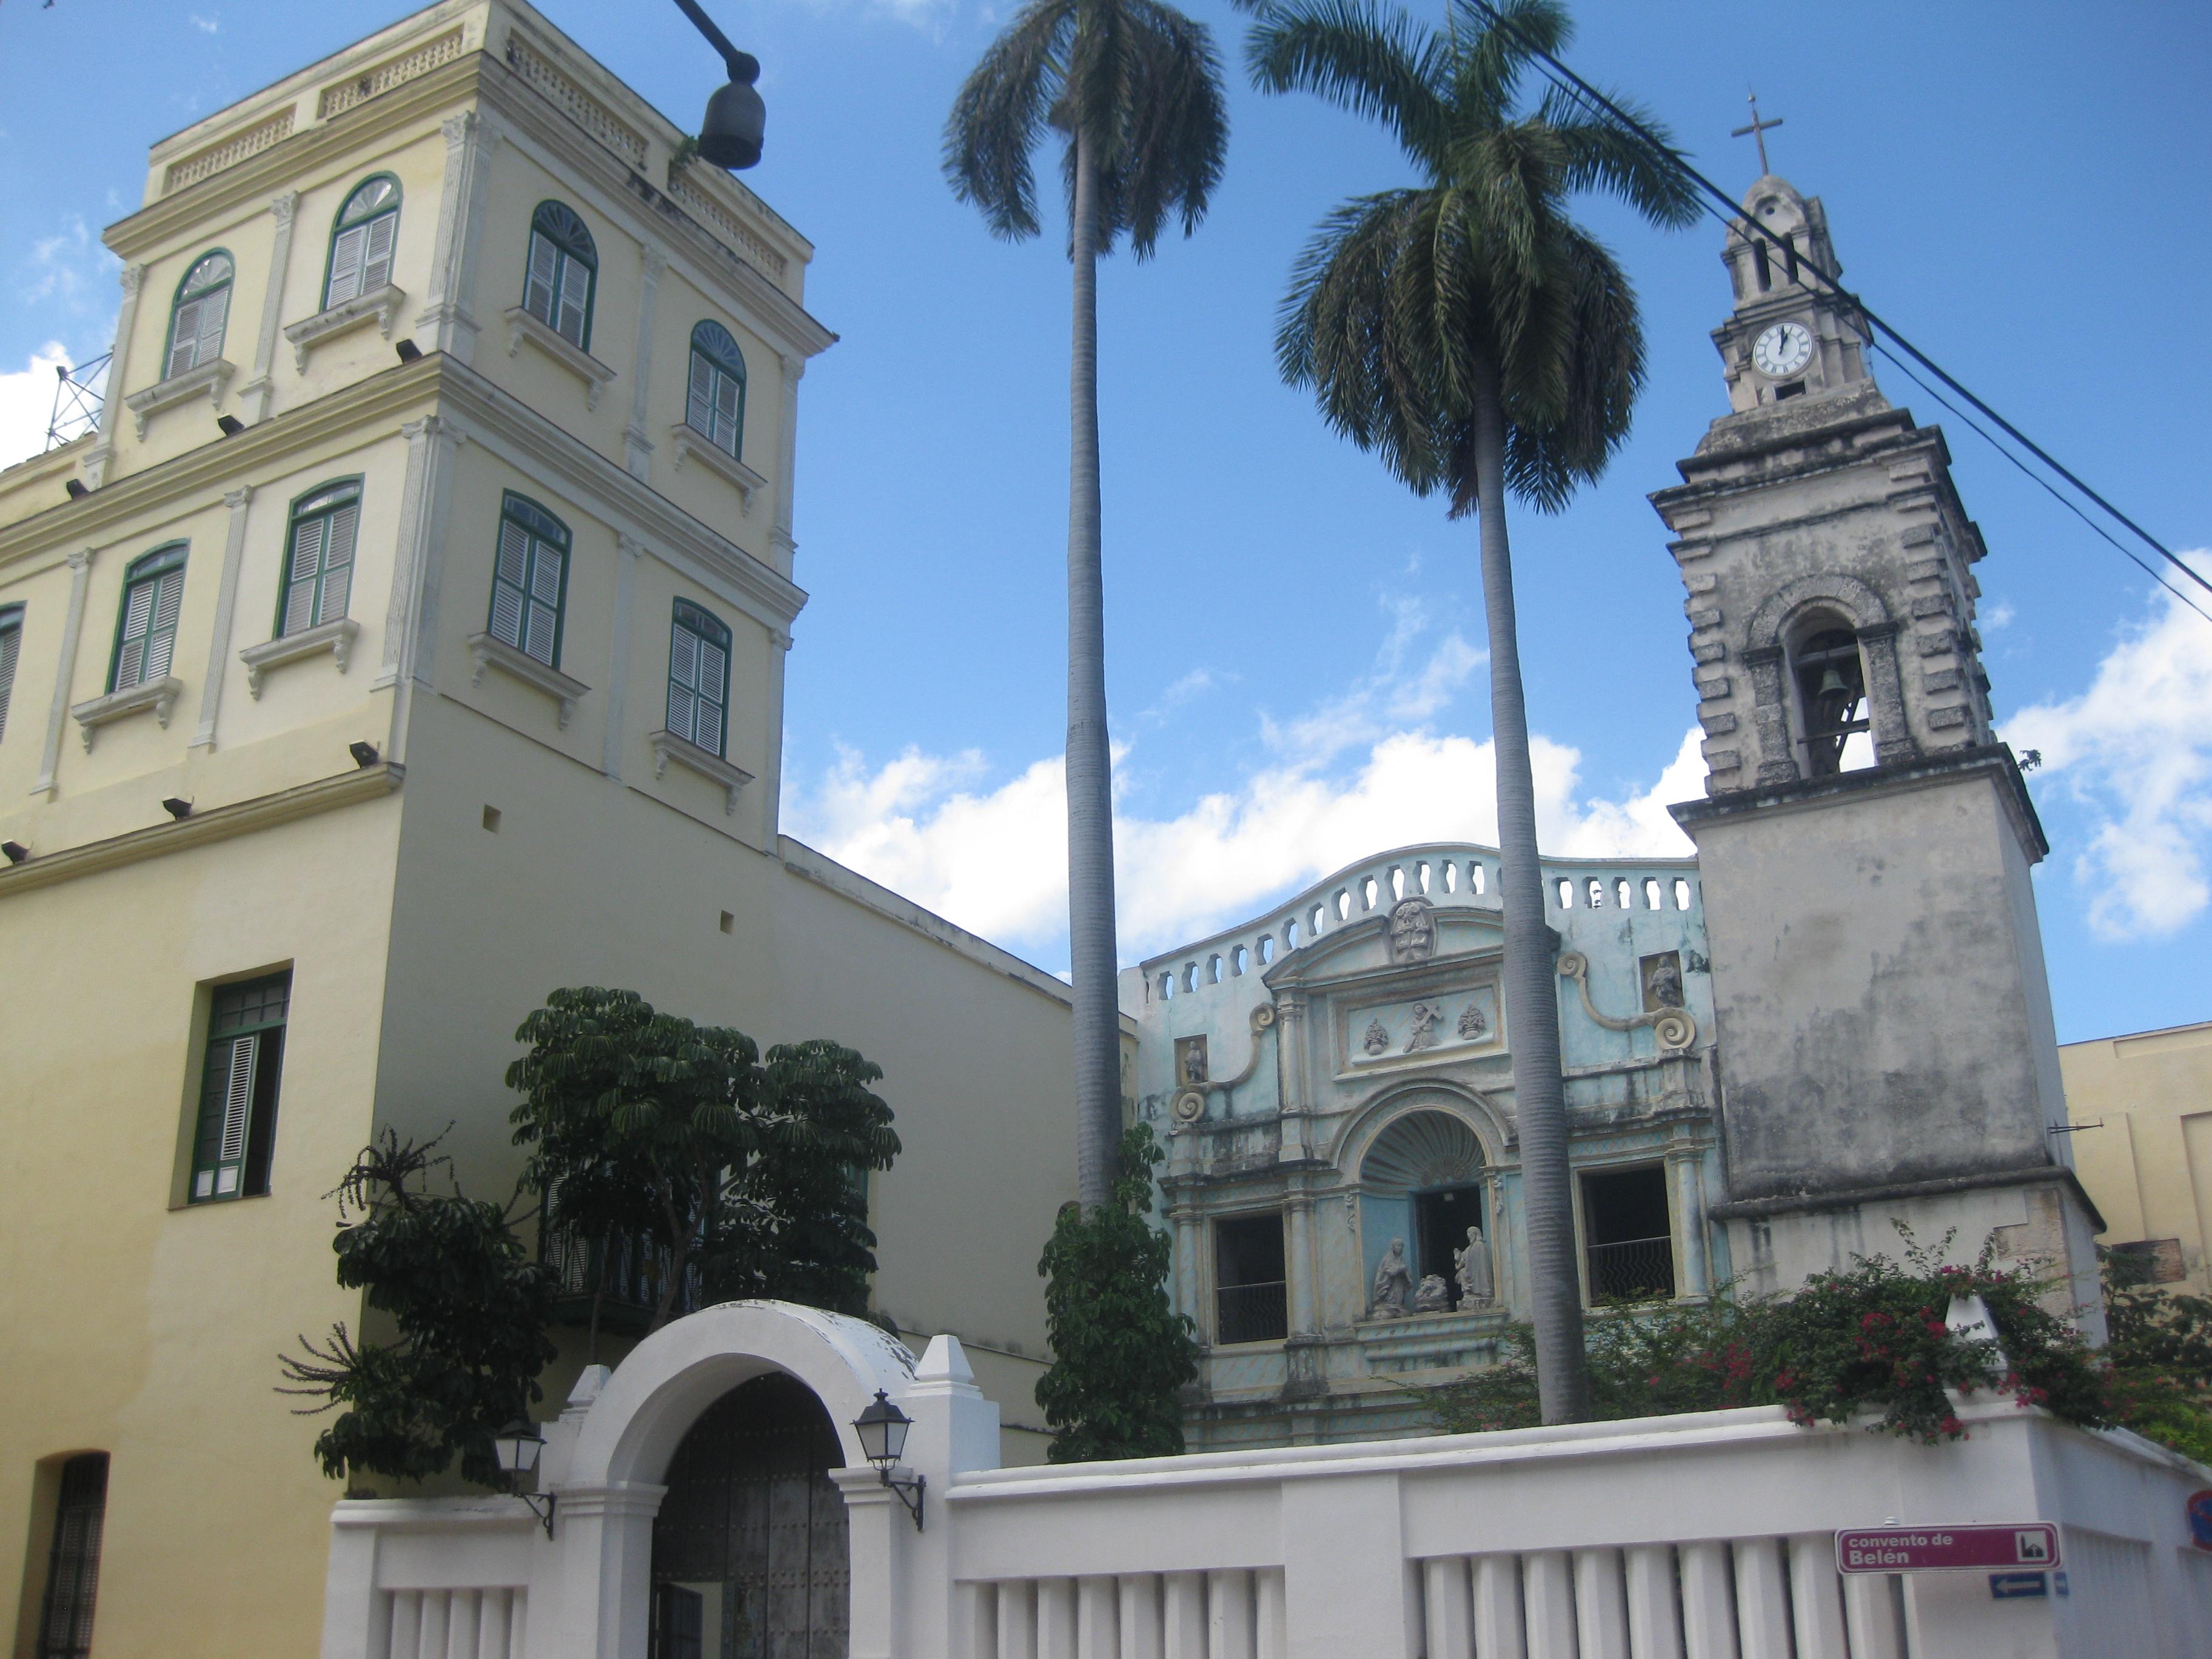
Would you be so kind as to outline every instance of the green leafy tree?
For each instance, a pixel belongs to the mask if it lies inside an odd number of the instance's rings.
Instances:
[[[362,1291],[365,1307],[388,1318],[397,1334],[392,1341],[364,1341],[339,1322],[320,1345],[301,1336],[302,1355],[281,1357],[285,1394],[321,1400],[299,1414],[341,1410],[315,1441],[315,1452],[326,1474],[374,1474],[404,1480],[432,1479],[459,1460],[463,1477],[487,1486],[501,1484],[491,1436],[542,1397],[534,1378],[556,1352],[545,1334],[556,1290],[550,1275],[528,1256],[507,1209],[452,1191],[428,1191],[428,1171],[451,1162],[389,1131],[363,1152],[337,1190],[341,1223],[334,1243],[339,1285]]]
[[[1218,59],[1207,28],[1157,0],[1029,0],[994,43],[959,91],[945,133],[944,167],[957,198],[978,207],[995,234],[1022,240],[1040,232],[1031,155],[1049,130],[1060,137],[1069,206],[1073,289],[1070,507],[1067,548],[1068,665],[1066,778],[1068,811],[1070,922],[1079,1194],[1086,1207],[1108,1204],[1121,1108],[1110,762],[1105,692],[1097,329],[1097,263],[1125,232],[1137,257],[1149,256],[1171,216],[1193,232],[1221,174],[1228,137]]]
[[[2139,1267],[2106,1253],[2104,1276],[2112,1392],[2117,1413],[2128,1427],[2212,1466],[2212,1298],[2160,1291],[2142,1280]]]
[[[1552,940],[1545,919],[1505,503],[1509,491],[1540,510],[1558,511],[1580,483],[1597,478],[1626,433],[1645,363],[1633,289],[1613,255],[1567,214],[1571,197],[1593,189],[1615,195],[1655,224],[1681,226],[1698,212],[1692,186],[1672,155],[1591,103],[1553,92],[1530,103],[1522,88],[1534,50],[1562,49],[1571,28],[1558,0],[1501,0],[1502,26],[1492,26],[1463,0],[1449,0],[1441,37],[1375,0],[1288,0],[1261,8],[1248,42],[1248,66],[1265,90],[1307,90],[1389,127],[1423,182],[1347,201],[1328,217],[1295,266],[1278,334],[1279,365],[1286,381],[1312,387],[1326,420],[1421,495],[1443,490],[1453,517],[1477,514],[1488,641],[1504,914],[1504,988],[1521,1143],[1540,1382],[1546,1422],[1577,1419],[1588,1411]]]
[[[686,1283],[702,1282],[715,1297],[769,1296],[852,1312],[865,1310],[875,1238],[866,1224],[865,1170],[887,1169],[900,1149],[890,1108],[866,1088],[883,1073],[854,1051],[820,1039],[769,1049],[764,1063],[745,1034],[660,1012],[632,991],[573,987],[556,991],[516,1033],[531,1048],[508,1068],[507,1083],[524,1097],[511,1115],[515,1142],[532,1150],[522,1179],[544,1200],[546,1225],[602,1244],[622,1239],[647,1245],[665,1265],[650,1330],[666,1323]]]
[[[1183,1448],[1178,1391],[1197,1376],[1193,1322],[1173,1310],[1166,1285],[1172,1261],[1172,1241],[1145,1219],[1152,1209],[1152,1171],[1164,1158],[1148,1126],[1139,1123],[1123,1133],[1111,1203],[1088,1211],[1073,1203],[1062,1209],[1037,1269],[1048,1280],[1046,1310],[1054,1364],[1036,1387],[1036,1397],[1055,1437],[1049,1455],[1055,1463],[1182,1454]]]

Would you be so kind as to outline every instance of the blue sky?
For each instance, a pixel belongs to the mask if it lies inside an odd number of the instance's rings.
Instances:
[[[809,307],[843,339],[810,368],[802,395],[797,575],[812,594],[791,660],[786,827],[1051,968],[1065,965],[1060,816],[1068,278],[1057,228],[1028,246],[996,243],[938,173],[943,113],[1006,8],[964,0],[712,0],[719,19],[765,63],[769,157],[748,180],[817,244]],[[1291,257],[1339,199],[1406,181],[1404,163],[1377,132],[1310,100],[1260,97],[1243,83],[1241,17],[1200,0],[1229,60],[1233,135],[1226,178],[1207,223],[1144,266],[1116,257],[1101,283],[1110,680],[1120,760],[1124,945],[1132,956],[1244,916],[1340,862],[1423,836],[1488,833],[1487,717],[1473,537],[1331,434],[1272,368],[1273,313]],[[2212,264],[2204,99],[2212,13],[2179,4],[1913,3],[1729,0],[1688,8],[1585,0],[1573,64],[1644,101],[1731,190],[1756,173],[1749,143],[1728,137],[1758,86],[1777,170],[1825,200],[1846,279],[1916,340],[2177,548],[2212,544],[2202,272]],[[2212,623],[2172,616],[2146,580],[1894,371],[1877,369],[1888,394],[1949,434],[1960,489],[1986,535],[1982,626],[1999,718],[2051,761],[2032,783],[2055,850],[2036,877],[2062,1039],[2212,1018]],[[1554,850],[1666,849],[1665,805],[1699,787],[1681,749],[1693,714],[1679,580],[1647,501],[1726,403],[1708,333],[1728,306],[1717,224],[1665,236],[1595,201],[1584,216],[1620,252],[1643,295],[1652,373],[1633,436],[1605,478],[1557,518],[1515,520],[1525,670]],[[148,143],[403,14],[386,2],[4,0],[0,18],[0,444],[35,446],[52,382],[38,353],[94,354],[112,331],[116,287],[97,230],[137,203]],[[679,122],[694,121],[718,67],[671,3],[550,1],[552,20]]]

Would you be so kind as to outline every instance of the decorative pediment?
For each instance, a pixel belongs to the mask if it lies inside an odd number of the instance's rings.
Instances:
[[[1464,906],[1434,907],[1423,901],[1408,901],[1386,911],[1347,922],[1287,955],[1266,971],[1262,978],[1273,991],[1302,989],[1315,994],[1364,980],[1426,979],[1438,969],[1475,963],[1502,953],[1502,921],[1498,911]],[[1406,915],[1418,903],[1417,921]]]

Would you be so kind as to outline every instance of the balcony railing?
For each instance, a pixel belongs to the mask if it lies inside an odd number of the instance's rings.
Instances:
[[[1215,1341],[1219,1344],[1280,1340],[1287,1335],[1286,1287],[1283,1280],[1218,1288]]]
[[[620,1236],[603,1239],[583,1237],[567,1230],[549,1227],[541,1236],[540,1260],[556,1271],[561,1289],[555,1317],[565,1324],[586,1324],[592,1322],[596,1295],[599,1328],[616,1333],[642,1330],[656,1311],[671,1270],[669,1251],[646,1240]],[[690,1313],[703,1304],[703,1287],[696,1264],[688,1264],[671,1310],[671,1317]]]
[[[1664,1236],[1588,1246],[1586,1254],[1590,1301],[1643,1301],[1670,1299],[1675,1295],[1671,1238]]]

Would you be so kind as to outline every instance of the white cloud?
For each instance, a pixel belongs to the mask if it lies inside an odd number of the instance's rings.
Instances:
[[[1494,769],[1490,743],[1386,717],[1437,708],[1480,660],[1455,634],[1417,662],[1407,649],[1419,623],[1401,611],[1375,671],[1306,716],[1267,727],[1268,763],[1164,817],[1117,811],[1117,885],[1122,954],[1131,960],[1249,916],[1331,870],[1395,846],[1431,840],[1496,841]],[[980,754],[935,758],[912,750],[876,769],[848,750],[816,788],[793,784],[786,815],[794,835],[964,927],[1052,963],[1064,960],[1066,876],[1064,777],[1060,757],[1036,761],[997,787],[977,789],[987,768]],[[1681,854],[1690,850],[1664,805],[1700,793],[1704,770],[1694,730],[1652,787],[1614,800],[1581,794],[1576,749],[1539,737],[1532,741],[1540,836],[1559,854]]]
[[[56,302],[72,313],[86,314],[112,304],[115,275],[121,270],[120,261],[97,241],[83,218],[70,214],[58,232],[32,240],[16,295],[19,304]]]
[[[59,342],[50,342],[33,353],[22,371],[0,372],[0,467],[9,466],[42,452],[55,398],[58,368],[71,361]]]
[[[191,25],[204,33],[211,35],[219,32],[220,20],[216,17],[205,16],[197,14],[191,14],[188,18]]]
[[[2088,813],[2095,832],[2073,866],[2077,880],[2093,890],[2087,916],[2094,932],[2110,941],[2169,934],[2191,923],[2212,901],[2206,848],[2212,844],[2212,625],[2168,594],[2160,593],[2149,619],[2130,629],[2102,660],[2090,688],[2075,698],[2026,708],[2004,725],[2003,736],[2016,751],[2039,750],[2042,773]],[[2212,550],[2185,555],[2195,568],[2212,574]]]

